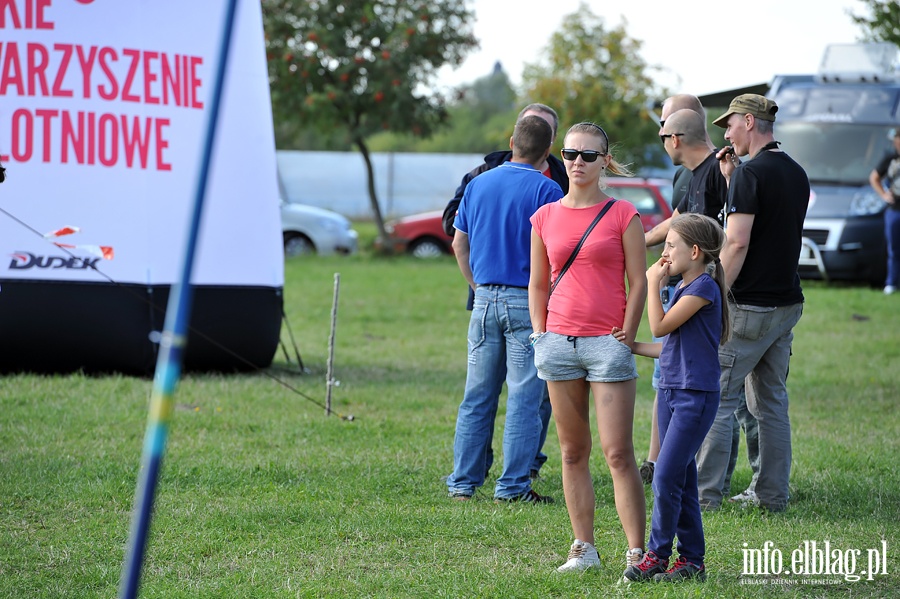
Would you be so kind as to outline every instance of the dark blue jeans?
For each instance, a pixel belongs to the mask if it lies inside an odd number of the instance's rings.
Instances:
[[[677,535],[679,555],[696,564],[704,564],[705,544],[699,500],[696,453],[717,415],[720,393],[688,390],[660,389],[658,395],[658,420],[660,436],[660,452],[657,460],[652,484],[655,500],[651,520],[651,530],[648,548],[665,560],[671,556],[674,539]]]
[[[886,286],[892,286],[896,287],[900,286],[900,210],[889,207],[885,210],[884,216],[885,220],[885,231],[887,246],[887,252],[888,256]]]

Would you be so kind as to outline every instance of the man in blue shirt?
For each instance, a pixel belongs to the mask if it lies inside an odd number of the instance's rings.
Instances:
[[[537,376],[529,336],[532,332],[527,290],[530,274],[530,216],[541,206],[559,199],[564,195],[560,186],[535,167],[547,160],[552,140],[552,128],[543,118],[529,115],[518,122],[510,142],[513,153],[511,160],[478,176],[467,186],[456,216],[453,247],[462,275],[476,292],[468,333],[468,362],[465,392],[458,414],[454,444],[454,470],[447,480],[450,497],[460,500],[469,500],[484,482],[487,458],[502,385],[507,382],[507,405],[503,444],[503,471],[497,480],[494,495],[496,501],[517,501],[533,503],[550,503],[553,499],[536,494],[531,488],[530,469],[537,451],[542,427],[539,413],[543,383]]]

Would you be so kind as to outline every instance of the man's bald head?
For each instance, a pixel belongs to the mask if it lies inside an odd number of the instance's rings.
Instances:
[[[665,133],[677,133],[681,134],[681,142],[688,146],[695,146],[699,145],[706,146],[707,134],[705,122],[699,114],[690,109],[682,109],[672,113],[667,120],[663,128]]]
[[[704,121],[706,117],[705,111],[700,101],[696,96],[689,94],[676,94],[666,99],[663,104],[661,116],[661,120],[666,121],[669,116],[677,111],[686,109],[697,113]]]

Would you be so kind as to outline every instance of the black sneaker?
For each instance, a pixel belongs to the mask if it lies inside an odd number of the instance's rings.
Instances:
[[[511,497],[495,497],[495,503],[533,503],[550,504],[554,503],[554,499],[552,497],[540,495],[533,490],[530,490],[520,495]]]
[[[639,470],[640,474],[642,480],[645,485],[650,485],[652,484],[655,468],[655,462],[644,460]]]
[[[706,576],[705,566],[702,564],[696,564],[687,560],[683,557],[679,557],[673,566],[663,573],[656,574],[653,578],[654,582],[679,582],[685,580],[691,580],[706,581]]]
[[[647,551],[636,565],[629,566],[624,572],[624,582],[644,582],[653,580],[655,575],[664,574],[668,565],[668,560],[659,558],[653,551]]]

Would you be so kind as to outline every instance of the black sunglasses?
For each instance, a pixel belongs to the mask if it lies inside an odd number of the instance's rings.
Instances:
[[[662,143],[665,144],[665,140],[668,138],[686,135],[683,133],[672,133],[670,134],[660,134],[659,136]]]
[[[574,161],[580,154],[584,162],[589,163],[595,162],[600,156],[604,156],[607,154],[593,150],[588,150],[562,149],[561,152],[563,159],[570,161]]]

